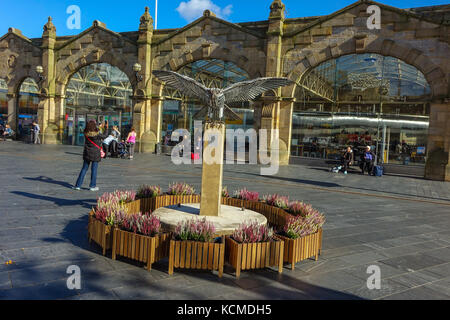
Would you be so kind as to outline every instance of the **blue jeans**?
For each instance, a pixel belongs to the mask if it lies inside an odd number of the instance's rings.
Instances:
[[[92,161],[88,161],[84,160],[83,166],[80,173],[76,183],[76,187],[81,188],[85,176]],[[90,188],[95,188],[96,186],[97,170],[98,166],[98,162],[92,162],[91,169],[91,177]]]

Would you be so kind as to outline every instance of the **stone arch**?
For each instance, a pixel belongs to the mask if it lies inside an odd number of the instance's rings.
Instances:
[[[286,76],[293,81],[297,81],[303,77],[307,72],[322,63],[326,61],[350,54],[356,54],[373,53],[397,58],[413,66],[423,73],[430,86],[432,95],[432,99],[436,99],[443,98],[448,96],[448,81],[445,73],[440,66],[431,61],[431,58],[426,55],[421,51],[413,47],[397,43],[391,39],[379,38],[363,49],[357,50],[355,45],[349,45],[349,41],[355,40],[353,39],[335,46],[327,46],[324,50],[319,53],[309,53],[301,58],[299,63]],[[294,97],[296,84],[283,90],[283,93],[290,97]]]
[[[209,60],[216,59],[233,63],[240,68],[248,73],[250,78],[255,78],[264,73],[260,68],[263,67],[251,62],[251,60],[243,50],[235,47],[222,47],[214,43],[204,43],[195,47],[195,49],[186,47],[182,49],[174,50],[167,56],[157,55],[153,61],[153,65],[154,69],[166,67],[167,63],[171,71],[176,71],[188,64],[200,60]]]
[[[68,83],[71,77],[82,68],[92,64],[99,63],[106,63],[114,67],[116,67],[126,74],[130,82],[134,92],[137,86],[137,82],[135,78],[135,74],[133,70],[132,71],[132,66],[127,63],[123,57],[119,57],[115,56],[111,53],[106,53],[99,57],[95,54],[90,54],[81,58],[76,60],[75,63],[71,62],[67,62],[62,66],[57,69],[56,84],[56,93],[62,96],[65,94],[65,90]]]

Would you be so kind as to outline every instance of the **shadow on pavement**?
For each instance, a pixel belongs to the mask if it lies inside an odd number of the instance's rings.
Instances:
[[[44,176],[40,176],[35,178],[29,177],[24,177],[23,179],[29,180],[32,181],[43,182],[58,185],[68,188],[72,188],[72,184],[71,184],[67,182],[55,180],[49,177]]]
[[[56,205],[59,206],[81,206],[85,208],[90,209],[95,205],[96,201],[96,199],[83,199],[75,200],[59,198],[47,196],[40,195],[26,192],[18,191],[11,191],[13,194],[33,199],[42,200],[52,202]]]

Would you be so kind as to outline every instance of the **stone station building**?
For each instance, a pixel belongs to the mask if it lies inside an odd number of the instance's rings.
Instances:
[[[182,28],[153,30],[153,21],[147,8],[141,17],[138,31],[115,32],[99,21],[94,21],[91,27],[75,36],[57,36],[55,27],[49,17],[41,38],[29,39],[16,28],[11,28],[0,39],[0,115],[23,137],[31,121],[36,118],[41,128],[41,142],[48,144],[82,144],[84,124],[90,119],[117,124],[125,135],[132,126],[137,130],[138,151],[154,153],[156,144],[163,141],[165,134],[180,128],[193,129],[193,115],[199,107],[197,101],[192,101],[169,89],[152,76],[151,71],[160,69],[177,71],[193,77],[209,86],[227,86],[235,82],[263,76],[289,77],[295,84],[264,95],[255,102],[235,107],[235,111],[242,115],[242,121],[228,123],[229,128],[279,129],[280,163],[334,160],[345,145],[352,145],[356,150],[366,144],[374,146],[381,161],[407,172],[418,170],[429,179],[450,181],[450,62],[450,5],[405,9],[399,9],[375,2],[362,0],[329,15],[303,18],[285,18],[285,7],[281,0],[273,0],[266,21],[231,23],[218,18],[208,10],[197,20]],[[371,15],[367,9],[372,4],[381,8],[381,29],[368,29],[367,21]]]

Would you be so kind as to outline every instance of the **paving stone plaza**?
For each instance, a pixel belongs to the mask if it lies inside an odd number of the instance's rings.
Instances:
[[[200,189],[201,167],[192,165],[174,166],[166,155],[139,154],[134,161],[122,159],[106,159],[100,163],[98,181],[99,192],[90,192],[85,181],[84,190],[76,191],[71,189],[82,164],[81,158],[82,148],[73,146],[34,145],[8,141],[0,144],[2,186],[0,196],[0,299],[222,299],[450,299],[450,185],[445,182],[424,180],[423,178],[389,175],[379,178],[351,172],[347,175],[330,173],[325,168],[293,165],[280,168],[278,175],[262,177],[258,165],[224,165],[224,183],[231,191],[245,186],[262,194],[277,192],[310,203],[325,214],[327,221],[324,227],[323,250],[318,261],[310,260],[299,262],[293,272],[287,265],[280,276],[275,269],[242,272],[240,279],[236,279],[231,269],[225,268],[223,278],[219,279],[215,273],[178,270],[170,277],[167,272],[167,260],[155,263],[150,273],[141,265],[102,256],[99,248],[94,244],[90,247],[87,240],[87,214],[100,194],[118,189],[135,189],[143,183],[161,185],[164,189],[172,181],[185,181]],[[79,265],[83,282],[81,290],[68,290],[66,284],[68,275],[66,271],[69,265]],[[381,271],[381,290],[367,289],[367,268],[371,265],[378,265]]]
[[[327,1],[315,4],[292,0],[229,1],[228,5],[210,0],[173,0],[160,2],[148,1],[138,11],[136,1],[117,6],[84,0],[63,9],[49,1],[38,5],[27,0],[5,3],[3,11],[14,18],[0,20],[0,285],[0,300],[40,299],[111,300],[245,300],[450,300],[450,4],[421,0],[421,6],[411,8],[406,0],[398,1],[399,7],[367,0],[342,1],[339,8]],[[119,157],[100,160],[96,185],[89,183],[90,169],[80,190],[78,174],[101,159],[101,147]],[[185,147],[174,151],[205,163],[175,165],[169,154],[184,141]],[[237,152],[236,159],[247,164],[207,163],[211,158],[228,159],[229,151]],[[273,174],[263,174],[267,158],[278,170]],[[308,16],[307,6],[317,6],[317,14]],[[193,222],[184,218],[198,215],[206,220]],[[163,20],[164,28],[157,28],[158,11]],[[212,141],[208,129],[220,132]],[[137,197],[131,191],[146,185]],[[176,183],[173,193],[167,192],[170,183]],[[220,145],[208,154],[208,146]],[[252,223],[243,219],[256,216]]]

